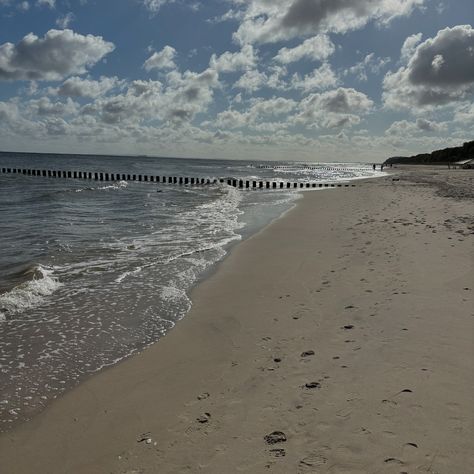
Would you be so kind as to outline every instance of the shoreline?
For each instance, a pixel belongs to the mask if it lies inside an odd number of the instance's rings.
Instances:
[[[98,374],[63,396],[31,421],[0,437],[0,457],[7,473],[48,472],[269,472],[379,472],[396,472],[416,466],[459,473],[472,461],[472,418],[469,401],[474,386],[467,334],[472,327],[472,289],[464,290],[461,281],[472,281],[473,271],[465,252],[472,257],[472,237],[463,220],[447,225],[440,220],[441,211],[454,217],[472,215],[472,202],[436,197],[430,187],[391,183],[391,176],[368,181],[356,188],[328,190],[324,193],[304,193],[294,207],[252,236],[234,246],[213,272],[191,292],[192,309],[169,334],[146,350]],[[268,446],[263,437],[274,431],[283,431],[288,441]],[[442,311],[451,315],[451,321],[444,321]],[[443,356],[436,354],[433,341]],[[313,349],[314,355],[300,356]]]
[[[48,398],[46,402],[41,402],[41,407],[31,407],[28,403],[20,408],[26,415],[11,421],[6,412],[2,413],[2,421],[5,425],[0,427],[0,433],[7,433],[21,425],[29,422],[43,411],[58,399],[62,397],[71,390],[76,388],[90,378],[99,374],[130,358],[144,351],[145,349],[158,342],[160,338],[152,342],[147,344],[125,355],[123,355],[114,360],[104,364],[94,371],[88,373],[78,379],[71,379],[68,384],[63,385],[62,390],[53,397]],[[280,218],[295,206],[297,201],[302,198],[303,192],[322,191],[330,188],[315,189],[303,189],[299,190],[295,193],[295,197],[290,200],[288,208],[279,212],[273,212],[273,216],[266,219],[252,229],[252,225],[242,223],[242,228],[239,227],[235,232],[236,238],[222,247],[225,253],[223,257],[213,263],[198,276],[186,293],[189,300],[192,290],[211,275],[216,272],[219,265],[228,255],[232,250],[234,246],[249,238]],[[185,314],[174,322],[174,325],[186,316],[188,310]]]

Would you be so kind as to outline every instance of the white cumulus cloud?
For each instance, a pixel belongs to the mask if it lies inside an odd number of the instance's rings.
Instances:
[[[59,80],[73,74],[84,74],[87,69],[95,64],[114,49],[113,43],[105,41],[101,36],[82,35],[69,30],[58,30],[52,29],[47,32],[44,37],[40,38],[32,33],[28,34],[18,44],[6,43],[0,45],[0,80]]]
[[[242,43],[260,43],[273,42],[298,37],[330,32],[343,33],[363,27],[370,21],[375,21],[380,24],[387,24],[396,17],[410,15],[414,9],[423,5],[426,0],[271,0],[233,0],[236,5],[244,8],[243,19],[234,36],[236,40]]]
[[[320,67],[315,69],[310,73],[302,77],[297,73],[294,74],[288,88],[301,89],[306,92],[317,90],[322,90],[337,86],[339,82],[339,79],[332,69],[329,63],[325,63]]]
[[[283,64],[289,64],[303,59],[317,60],[321,61],[326,59],[333,54],[335,50],[335,46],[327,35],[318,35],[306,40],[295,48],[282,48],[274,58],[277,61]]]
[[[253,68],[257,62],[257,57],[253,48],[252,45],[244,45],[240,51],[233,53],[227,51],[218,57],[216,54],[212,54],[210,61],[210,67],[215,69],[219,72],[233,72],[241,70],[247,70]]]
[[[438,32],[436,36],[421,43],[416,46],[404,44],[401,55],[407,58],[407,63],[396,71],[388,73],[384,80],[384,102],[389,107],[397,109],[417,107],[422,108],[430,108],[464,100],[474,93],[474,29],[469,25],[459,25],[452,28],[446,28]],[[418,42],[418,37],[411,37],[414,44]],[[407,57],[407,51],[411,51],[411,56]]]
[[[143,4],[149,11],[153,13],[157,13],[161,7],[168,3],[171,3],[175,0],[143,0]]]
[[[71,12],[57,18],[56,23],[57,26],[63,29],[68,28],[68,27],[73,20],[74,22],[75,17],[73,13]]]
[[[145,62],[143,66],[148,72],[154,69],[160,70],[171,69],[175,69],[176,65],[174,61],[177,53],[173,47],[166,45],[162,50],[158,52],[154,52]]]
[[[372,100],[363,93],[351,88],[341,88],[321,93],[310,94],[301,101],[299,107],[299,112],[294,119],[296,124],[303,124],[311,128],[340,128],[349,127],[359,124],[361,120],[361,116],[366,114],[372,110],[374,104]]]
[[[94,98],[102,96],[111,90],[117,87],[121,84],[117,77],[101,77],[97,80],[87,79],[76,76],[73,76],[64,81],[58,88],[50,89],[50,93],[61,96],[72,97],[87,97]]]

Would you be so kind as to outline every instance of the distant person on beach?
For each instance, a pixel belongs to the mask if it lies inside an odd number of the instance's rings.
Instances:
[[[381,164],[381,171],[383,171],[384,166],[385,165]]]
[[[376,164],[373,164],[373,170],[376,170]]]

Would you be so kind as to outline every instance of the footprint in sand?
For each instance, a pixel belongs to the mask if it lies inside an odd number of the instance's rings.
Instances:
[[[397,393],[393,395],[393,397],[397,396],[403,393],[412,393],[414,392],[410,389],[404,389],[402,390]]]
[[[311,454],[300,460],[298,466],[299,472],[304,472],[310,469],[312,470],[317,467],[325,465],[327,462],[327,458],[322,455],[314,453],[316,454]]]
[[[202,424],[207,423],[209,422],[211,417],[210,413],[207,412],[205,413],[197,418],[196,417],[196,421]]]
[[[404,463],[404,462],[396,458],[391,457],[384,459],[384,463],[389,464],[396,464],[403,465]]]
[[[277,458],[286,456],[286,452],[285,449],[281,448],[273,448],[275,449],[270,449],[269,452],[272,456]]]
[[[264,436],[264,441],[265,439],[266,443],[271,445],[274,444],[285,442],[287,441],[287,438],[284,432],[280,431],[276,431]]]
[[[382,400],[382,403],[386,405],[397,406],[398,404],[398,403],[392,400],[387,399],[383,399],[385,400]]]

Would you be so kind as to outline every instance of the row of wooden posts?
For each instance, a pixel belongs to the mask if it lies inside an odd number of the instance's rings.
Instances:
[[[337,167],[327,167],[304,165],[302,165],[298,168],[306,170],[329,171],[343,171],[341,172],[350,171],[367,171],[368,168],[355,167],[349,168],[351,167],[343,167],[345,168]],[[261,169],[285,170],[294,170],[294,166],[284,165],[259,165],[255,167]]]
[[[96,172],[52,170],[22,169],[14,168],[1,168],[2,173],[9,173],[52,178],[59,178],[82,179],[101,181],[132,181],[182,185],[207,185],[221,183],[225,183],[230,186],[237,188],[270,189],[276,189],[338,187],[355,187],[355,184],[339,183],[321,183],[299,182],[286,182],[246,180],[231,178],[210,178],[178,177],[150,175]]]

